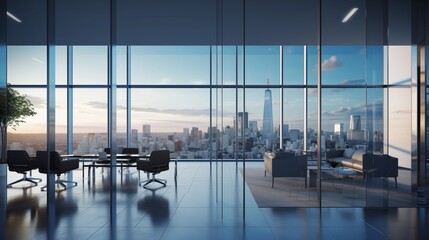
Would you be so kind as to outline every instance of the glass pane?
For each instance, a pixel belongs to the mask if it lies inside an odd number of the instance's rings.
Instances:
[[[304,85],[304,46],[283,46],[283,83],[286,85]]]
[[[87,153],[97,153],[103,150],[107,145],[107,89],[92,89],[86,88],[84,89],[74,89],[73,106],[73,124],[74,122],[73,131],[73,152],[78,154]]]
[[[127,47],[125,46],[117,46],[117,70],[116,68],[117,74],[117,84],[119,85],[123,85],[127,84]]]
[[[307,70],[306,68],[307,74],[307,84],[310,85],[317,85],[317,69],[318,64],[317,55],[317,46],[307,46]]]
[[[19,124],[15,129],[12,127],[8,127],[8,146],[9,150],[26,150],[30,156],[35,156],[37,150],[46,150],[47,143],[46,128],[47,130],[46,119],[46,90],[38,88],[16,88],[20,95],[24,95],[33,104],[36,115],[24,118],[24,122]]]
[[[252,121],[258,130],[258,137],[254,144],[254,145],[258,147],[260,153],[265,153],[266,151],[270,151],[279,147],[279,134],[280,118],[279,113],[280,105],[279,88],[272,88],[270,89],[246,89],[246,97],[245,101],[246,105],[246,112],[248,112],[249,122]]]
[[[223,46],[222,49],[222,60],[223,66],[222,71],[223,75],[223,85],[236,85],[237,82],[238,84],[237,74],[236,76],[237,71],[238,59],[238,50],[239,49],[234,46]],[[212,49],[216,49],[215,47]]]
[[[327,157],[322,162],[321,171],[322,169],[322,206],[330,207],[339,206],[357,206],[362,207],[366,206],[366,183],[365,176],[359,167],[347,164],[352,159],[358,160],[358,156],[354,154],[360,151],[362,156],[366,151],[367,147],[368,131],[366,116],[367,111],[366,106],[366,88],[333,88],[335,89],[324,88],[322,92],[322,130],[321,141],[322,153],[326,153]]]
[[[117,89],[117,146],[120,147],[127,147],[127,89],[126,89],[121,88]],[[131,146],[129,147],[137,147],[138,139],[135,140],[137,141],[131,141]]]
[[[58,84],[67,84],[67,69],[68,65],[67,46],[56,46],[55,51],[56,56],[55,57],[55,83]]]
[[[56,96],[55,103],[56,106],[55,111],[55,137],[56,145],[55,150],[59,152],[61,154],[67,154],[67,116],[68,118],[67,111],[67,89],[63,88],[58,88],[56,89],[55,98]]]
[[[304,89],[289,89],[285,88],[284,91],[283,128],[284,149],[287,151],[292,151],[297,153],[301,153],[304,149],[303,135],[304,129]]]
[[[388,46],[388,62],[389,66],[388,79],[390,85],[411,85],[411,46]]]
[[[132,129],[143,129],[143,135],[139,147],[142,153],[149,154],[152,150],[167,149],[174,152],[182,158],[195,159],[208,159],[208,148],[207,135],[209,124],[209,96],[209,89],[132,89],[131,102],[131,123]]]
[[[280,46],[246,46],[245,51],[245,65],[246,76],[245,83],[247,85],[261,85],[265,86],[270,85],[280,85],[280,78],[279,74],[280,70]]]
[[[366,48],[367,54],[367,65],[366,63],[367,69],[367,84],[370,85],[382,85],[384,77],[383,72],[383,46],[369,46]]]
[[[47,80],[47,68],[46,64],[47,60],[46,55],[46,46],[7,46],[7,73],[8,83],[13,84],[46,84]],[[25,69],[24,71],[23,66]]]
[[[82,84],[87,85],[96,84],[100,84],[104,85],[107,84],[107,62],[108,64],[107,55],[107,46],[73,46],[73,84]]]
[[[366,51],[364,46],[324,46],[322,49],[322,77],[323,81],[322,84],[327,85],[342,85],[340,86],[349,85],[365,85],[366,83],[365,77],[366,67],[365,65],[366,61]]]
[[[205,85],[210,83],[210,46],[132,46],[131,67],[131,80],[132,84],[148,84],[163,85],[182,84]]]

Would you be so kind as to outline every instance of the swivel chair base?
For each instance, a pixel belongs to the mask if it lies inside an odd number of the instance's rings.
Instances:
[[[139,186],[142,186],[142,183],[146,183],[143,186],[145,189],[147,185],[153,182],[156,182],[162,184],[164,188],[166,186],[167,180],[163,179],[155,178],[155,174],[152,174],[152,178],[150,180],[149,177],[149,172],[148,174],[148,178],[147,180],[139,181]]]
[[[77,186],[77,182],[64,180],[60,179],[59,176],[58,177],[54,184],[57,185],[61,186],[62,188],[63,189],[58,189],[58,191],[63,191],[67,189],[67,185],[66,187],[65,183],[71,183],[74,185],[72,186]],[[41,188],[41,191],[46,191],[47,189],[47,185],[46,185]]]
[[[41,178],[37,178],[27,177],[27,174],[25,173],[23,173],[24,177],[20,179],[9,184],[7,184],[7,185],[8,188],[12,188],[14,184],[25,181],[28,182],[32,183],[32,187],[35,186],[37,186],[39,182],[43,181],[42,180]]]

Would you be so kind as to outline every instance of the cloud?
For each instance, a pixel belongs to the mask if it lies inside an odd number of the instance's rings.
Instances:
[[[336,56],[332,56],[328,59],[325,59],[322,64],[322,70],[333,70],[338,68],[343,65],[342,64],[340,61],[338,61]]]
[[[30,95],[26,95],[27,99],[33,104],[35,108],[46,108],[46,102],[43,98],[35,96]]]
[[[134,111],[138,112],[157,113],[170,114],[174,115],[191,116],[200,116],[209,115],[210,111],[209,109],[160,109],[154,108],[136,107],[132,107],[131,110]]]
[[[87,102],[87,105],[93,108],[100,109],[105,109],[107,108],[107,104],[103,102],[93,101],[89,101],[91,102]]]
[[[107,103],[103,102],[93,101],[89,101],[91,102],[87,102],[87,105],[93,108],[100,109],[107,109]],[[117,105],[117,109],[120,110],[126,110],[127,108],[125,106],[121,105]]]
[[[365,85],[365,83],[366,83],[364,79],[357,79],[353,80],[344,80],[339,83],[339,85]]]
[[[383,116],[383,104],[380,100],[371,105],[360,104],[353,106],[344,106],[338,107],[334,109],[326,111],[323,111],[322,116],[323,120],[341,120],[348,119],[352,115],[361,115],[361,119],[368,115],[369,118],[376,118],[381,119]],[[314,118],[318,117],[316,112],[313,112],[309,113],[310,117]]]
[[[159,113],[176,115],[189,116],[204,116],[209,115],[210,111],[209,109],[161,109],[146,107],[131,107],[131,111],[137,112],[154,113]],[[85,104],[93,108],[100,109],[107,109],[107,104],[103,102],[94,101],[90,101]],[[121,110],[126,110],[126,106],[118,105],[117,108]]]

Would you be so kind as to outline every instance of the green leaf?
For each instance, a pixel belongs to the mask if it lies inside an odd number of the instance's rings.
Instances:
[[[7,102],[7,108],[0,107],[0,121],[7,127],[11,127],[14,129],[22,123],[25,123],[24,119],[27,117],[33,116],[37,114],[34,109],[34,105],[28,99],[26,95],[21,94],[13,88],[8,84],[6,91],[7,97],[6,96]],[[2,102],[4,103],[4,94],[0,94]]]

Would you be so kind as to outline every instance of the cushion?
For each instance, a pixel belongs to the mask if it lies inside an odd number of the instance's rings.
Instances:
[[[353,154],[354,154],[355,150],[351,148],[349,148],[345,150],[343,154],[344,157],[346,158],[351,159]]]
[[[363,150],[358,150],[354,152],[351,158],[352,159],[356,161],[363,161],[363,156],[365,153],[365,151]]]

